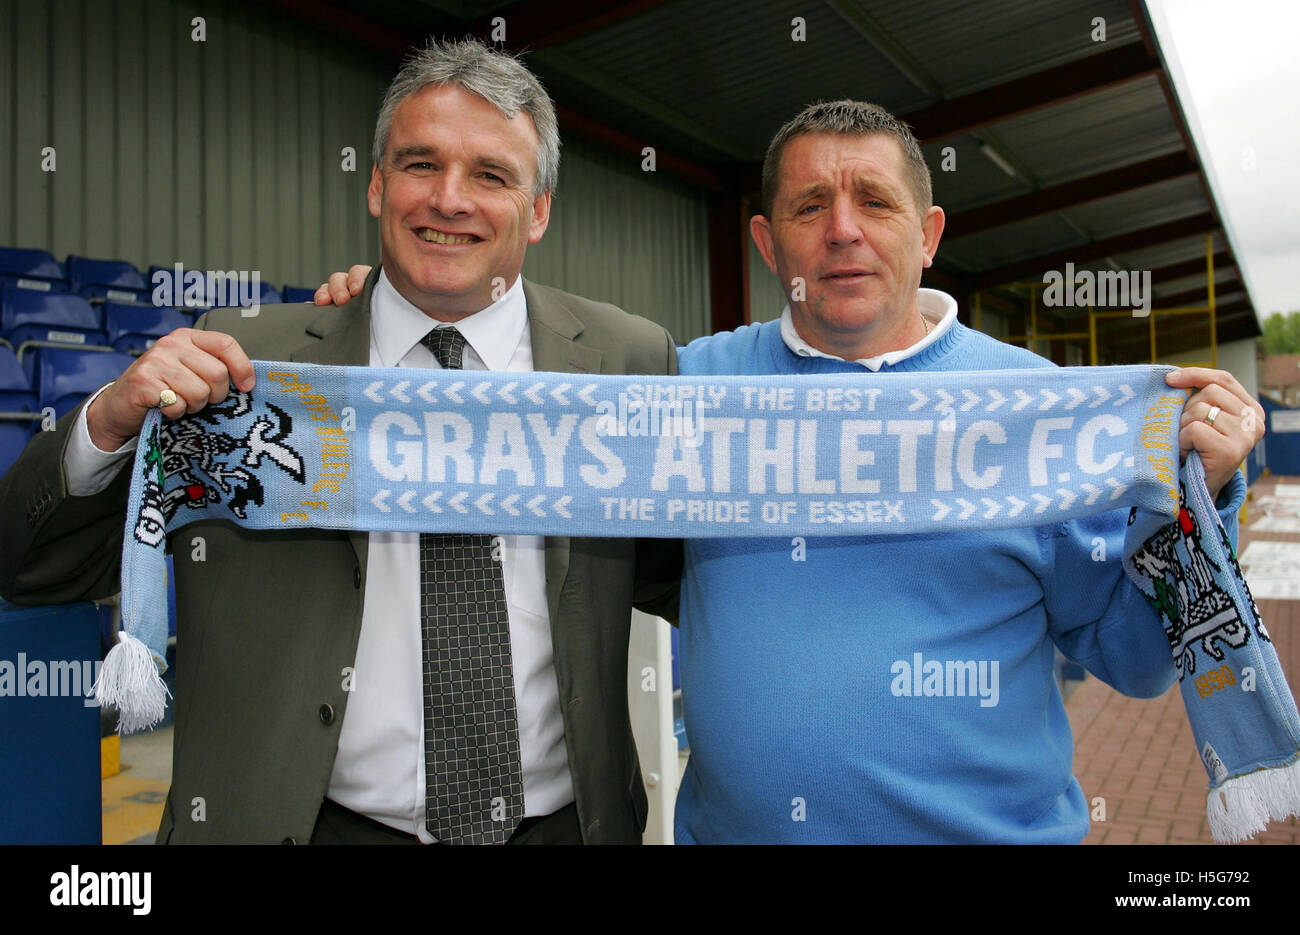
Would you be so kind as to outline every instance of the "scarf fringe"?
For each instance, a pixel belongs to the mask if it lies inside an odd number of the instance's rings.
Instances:
[[[1210,790],[1207,797],[1207,814],[1212,836],[1217,843],[1237,843],[1253,837],[1266,829],[1270,820],[1281,821],[1292,816],[1300,816],[1300,757],[1285,765],[1262,769],[1229,779],[1221,785]]]
[[[111,705],[119,711],[118,734],[127,735],[148,729],[162,720],[170,693],[160,676],[159,668],[146,644],[124,631],[119,634],[119,641],[106,655],[94,688],[96,700],[100,706]]]

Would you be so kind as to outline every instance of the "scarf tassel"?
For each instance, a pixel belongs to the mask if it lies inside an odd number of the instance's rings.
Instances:
[[[160,675],[160,668],[146,644],[122,630],[119,636],[119,642],[110,649],[103,662],[94,689],[96,700],[100,706],[109,705],[116,707],[119,713],[118,730],[121,735],[127,735],[151,728],[162,720],[170,693]]]
[[[1212,836],[1217,843],[1238,843],[1266,830],[1269,820],[1282,821],[1292,816],[1300,816],[1300,757],[1285,765],[1261,769],[1226,780],[1222,785],[1211,788],[1207,796],[1207,812]]]

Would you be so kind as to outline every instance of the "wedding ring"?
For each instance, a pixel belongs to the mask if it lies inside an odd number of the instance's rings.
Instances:
[[[1209,411],[1205,419],[1205,420],[1209,425],[1213,426],[1217,418],[1222,411],[1220,407],[1216,406],[1212,406]]]
[[[163,409],[170,407],[178,402],[178,396],[171,388],[165,388],[160,394],[158,408]]]

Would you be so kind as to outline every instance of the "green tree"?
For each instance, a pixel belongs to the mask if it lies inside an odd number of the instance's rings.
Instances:
[[[1300,310],[1285,315],[1276,311],[1265,321],[1263,331],[1264,348],[1267,354],[1300,354]]]

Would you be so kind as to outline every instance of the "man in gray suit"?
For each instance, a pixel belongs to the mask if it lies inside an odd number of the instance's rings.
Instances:
[[[681,555],[670,543],[500,536],[470,581],[452,581],[464,555],[487,547],[475,537],[327,531],[260,532],[204,521],[173,535],[178,631],[173,780],[158,837],[159,842],[638,842],[645,822],[645,799],[625,701],[630,607],[663,610],[675,599]],[[174,419],[253,386],[251,358],[356,365],[647,374],[676,373],[675,345],[664,329],[620,310],[522,280],[524,253],[546,230],[559,159],[554,107],[535,77],[513,59],[472,42],[432,44],[402,66],[379,112],[368,204],[381,229],[382,259],[355,300],[341,307],[263,306],[255,316],[224,309],[161,339],[117,380],[32,443],[0,484],[0,594],[17,603],[51,603],[107,596],[119,588],[121,538],[134,438],[151,407]],[[458,614],[493,614],[473,601],[487,599],[497,613],[494,650],[504,647],[508,664],[486,673],[470,662],[429,654]],[[495,746],[439,712],[458,702],[440,680],[453,678],[502,703],[487,715],[511,742]]]

